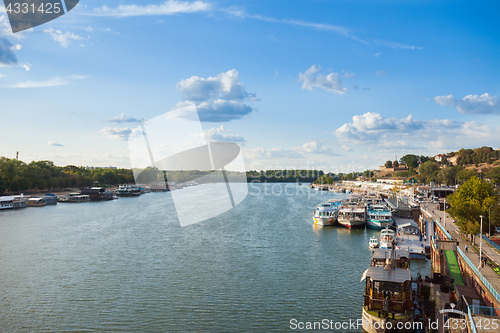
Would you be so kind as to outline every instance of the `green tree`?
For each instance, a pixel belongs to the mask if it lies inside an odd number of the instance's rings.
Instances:
[[[436,181],[437,176],[436,171],[439,171],[439,166],[436,161],[432,160],[429,160],[424,163],[420,164],[419,171],[421,183],[427,183],[431,181]]]
[[[486,176],[491,180],[493,184],[498,185],[496,186],[500,185],[500,167],[497,167],[490,170],[486,173]]]
[[[392,168],[393,166],[393,165],[392,161],[388,160],[387,162],[386,160],[385,167],[388,168]]]
[[[0,195],[2,195],[5,191],[7,188],[7,186],[4,180],[3,179],[2,175],[0,175]]]
[[[416,155],[411,154],[407,154],[401,158],[400,159],[401,164],[406,164],[409,168],[413,168],[414,169],[418,167],[419,157]]]
[[[485,216],[487,220],[489,206],[498,205],[498,198],[492,185],[482,180],[475,176],[473,176],[459,187],[454,193],[449,196],[447,201],[451,206],[447,211],[457,222],[461,232],[468,235],[473,239],[473,235],[479,233],[480,229],[480,215]],[[483,224],[483,231],[485,230]]]
[[[398,168],[399,167],[399,163],[396,159],[392,164],[394,168]]]
[[[456,175],[457,174],[456,170],[452,167],[447,166],[443,169],[440,170],[438,175],[438,179],[439,183],[449,185],[455,185]]]
[[[477,172],[473,169],[463,169],[457,172],[457,181],[461,184],[465,183],[467,180],[474,176],[477,176]]]

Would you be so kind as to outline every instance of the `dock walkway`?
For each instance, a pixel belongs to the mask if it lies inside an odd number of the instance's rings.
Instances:
[[[454,223],[452,218],[446,213],[442,211],[439,211],[436,204],[428,203],[423,203],[422,207],[431,215],[431,217],[440,222],[446,229],[453,239],[458,240],[459,244],[459,247],[462,251],[473,264],[475,264],[478,269],[484,277],[490,284],[496,292],[500,294],[500,276],[492,268],[487,265],[481,268],[479,260],[479,254],[475,252],[470,247],[466,253],[465,248],[467,243],[465,237],[461,234],[460,234],[458,226]],[[500,255],[497,250],[490,246],[487,242],[483,241],[482,248],[483,253],[493,261],[498,264],[500,263]],[[479,249],[479,239],[476,239],[476,245]],[[483,231],[485,225],[483,221]],[[500,306],[500,303],[495,306]]]

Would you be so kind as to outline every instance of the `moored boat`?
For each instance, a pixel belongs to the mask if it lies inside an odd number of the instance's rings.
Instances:
[[[7,209],[11,209],[14,207],[13,200],[14,202],[14,197],[12,196],[3,196],[5,197],[0,197],[0,210]]]
[[[409,265],[408,258],[404,255],[397,256],[397,252],[393,250],[383,253],[383,258],[380,251],[374,254],[372,259],[372,265],[363,274],[361,281],[366,279],[366,283],[364,293],[364,302],[362,310],[362,327],[365,332],[372,333],[379,333],[392,331],[398,328],[397,332],[413,332],[413,304],[411,284],[411,271],[408,269]],[[374,256],[380,257],[379,260]]]
[[[42,207],[47,205],[47,203],[41,198],[29,198],[27,202],[27,206],[30,207]]]
[[[378,248],[379,246],[379,241],[378,237],[374,236],[372,236],[369,241],[369,247],[373,249],[374,248]]]
[[[388,206],[384,204],[368,204],[367,207],[367,227],[374,229],[381,230],[393,226],[394,222],[393,217],[392,219],[392,214]]]
[[[380,231],[380,242],[379,244],[380,248],[386,249],[390,249],[394,247],[395,247],[396,241],[395,231],[391,229],[387,228]]]
[[[337,218],[338,210],[340,206],[341,202],[340,200],[330,200],[317,205],[313,215],[314,223],[321,226],[328,226],[333,225],[337,222]]]
[[[141,188],[139,186],[135,185],[120,185],[116,193],[119,196],[140,196],[141,192]]]
[[[366,209],[364,205],[360,200],[360,198],[355,196],[351,196],[342,206],[339,210],[338,217],[338,223],[343,226],[349,228],[364,228],[366,223]]]

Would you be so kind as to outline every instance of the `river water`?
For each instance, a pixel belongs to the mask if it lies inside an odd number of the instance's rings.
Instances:
[[[219,216],[197,224],[180,227],[170,193],[149,193],[136,198],[123,198],[110,202],[69,204],[0,212],[0,331],[37,332],[43,331],[156,332],[267,332],[299,331],[293,323],[320,321],[347,322],[361,318],[362,295],[364,286],[359,280],[370,261],[369,238],[378,232],[370,230],[349,230],[338,227],[313,227],[312,213],[315,205],[329,198],[344,198],[344,194],[320,192],[295,184],[251,184],[247,198],[235,208]],[[180,190],[195,202],[202,199],[194,187]],[[427,269],[429,264],[412,264],[412,271]],[[360,328],[331,330],[341,332],[361,332]]]

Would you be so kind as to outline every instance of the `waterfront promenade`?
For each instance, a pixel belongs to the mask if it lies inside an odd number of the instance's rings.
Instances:
[[[452,239],[459,241],[459,247],[467,257],[478,269],[487,281],[489,282],[496,292],[500,294],[500,277],[490,266],[485,265],[480,269],[480,264],[479,253],[476,253],[470,244],[467,252],[465,251],[465,247],[468,243],[464,235],[460,234],[458,226],[454,223],[452,218],[447,213],[438,210],[438,205],[429,202],[425,202],[421,205],[429,215],[440,223],[447,231],[451,235]],[[483,239],[482,246],[483,255],[485,255],[498,265],[500,265],[500,253]],[[483,220],[483,231],[487,230],[488,227],[487,218]],[[476,236],[475,244],[479,250],[479,244],[480,238]],[[500,304],[496,304],[497,308]]]

